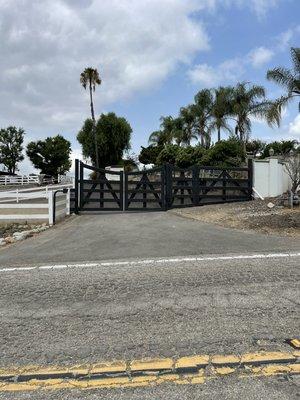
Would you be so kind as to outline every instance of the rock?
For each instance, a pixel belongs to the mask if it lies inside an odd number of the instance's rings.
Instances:
[[[13,238],[17,241],[23,240],[30,236],[31,234],[31,232],[29,231],[24,231],[20,232],[16,232],[13,234]]]
[[[0,238],[0,246],[2,246],[6,245],[6,242],[4,238]]]
[[[5,238],[6,245],[7,244],[15,243],[13,242],[15,241],[13,237],[9,236]]]
[[[267,206],[269,209],[273,209],[275,206],[275,204],[271,202],[270,201],[267,205]]]
[[[35,228],[30,231],[30,232],[34,234],[37,233],[41,232],[40,231],[40,228]]]

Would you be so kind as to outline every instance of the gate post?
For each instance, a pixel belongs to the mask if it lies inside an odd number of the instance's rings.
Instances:
[[[165,164],[164,167],[164,172],[165,190],[164,194],[165,200],[165,210],[169,210],[167,209],[171,208],[172,202],[172,168],[170,164]]]
[[[199,205],[199,200],[200,192],[199,185],[200,187],[199,177],[199,173],[200,169],[199,166],[195,165],[192,170],[192,185],[193,201],[193,205],[195,206]]]
[[[84,183],[83,181],[84,177],[83,168],[83,164],[84,163],[80,162],[80,172],[79,177],[80,181],[79,194],[79,207],[80,209],[83,208],[84,202],[84,193],[83,191],[84,187]]]
[[[249,200],[252,200],[253,182],[253,162],[252,158],[249,158],[248,161],[248,182],[249,196]]]
[[[75,159],[75,204],[74,208],[75,210],[75,214],[77,214],[79,213],[78,200],[78,188],[79,170],[79,160],[77,159]]]

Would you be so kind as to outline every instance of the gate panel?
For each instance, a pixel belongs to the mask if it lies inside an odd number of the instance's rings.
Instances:
[[[165,189],[164,168],[152,168],[154,169],[135,172],[125,172],[125,210],[138,211],[138,210],[149,211],[165,210]]]
[[[200,167],[199,172],[199,205],[221,203],[239,201],[245,201],[251,199],[252,191],[252,183],[250,186],[249,172],[249,168],[234,168]]]
[[[123,210],[123,172],[117,172],[93,167],[81,162],[80,164],[79,181],[78,179],[79,187],[79,207],[80,211],[114,211]]]
[[[186,207],[196,205],[197,202],[195,188],[196,181],[195,180],[195,167],[183,169],[177,167],[171,166],[167,166],[167,168],[170,168],[170,172],[168,174],[168,179],[170,182],[166,183],[171,185],[170,196],[168,203],[168,208],[173,208]]]
[[[252,165],[250,160],[248,167],[233,167],[229,168],[198,166],[194,166],[190,168],[182,169],[169,165],[166,166],[166,182],[167,202],[168,208],[188,207],[209,204],[251,200],[252,196]]]

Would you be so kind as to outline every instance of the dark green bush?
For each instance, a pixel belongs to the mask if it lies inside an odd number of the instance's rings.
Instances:
[[[180,146],[171,144],[170,145],[166,145],[159,154],[157,158],[156,163],[158,165],[162,165],[166,163],[173,164],[177,163],[176,162],[176,158],[180,150]]]
[[[184,147],[180,148],[177,154],[175,161],[176,165],[181,168],[187,168],[194,165],[199,164],[197,165],[201,164],[201,161],[206,151],[202,146],[199,145],[194,147],[192,146]]]
[[[261,158],[266,158],[270,156],[270,149],[272,148],[274,151],[274,155],[277,156],[283,156],[288,155],[291,150],[295,150],[297,147],[298,142],[295,140],[284,140],[280,141],[275,141],[270,143],[266,145],[262,153]]]
[[[162,151],[163,147],[164,146],[153,145],[151,145],[147,147],[142,147],[141,151],[138,157],[140,163],[145,164],[143,165],[151,164],[155,164],[158,156],[161,151]]]
[[[203,157],[201,161],[202,165],[223,167],[238,166],[242,165],[245,161],[245,154],[242,143],[235,139],[229,139],[229,140],[217,142],[214,146],[209,149]]]

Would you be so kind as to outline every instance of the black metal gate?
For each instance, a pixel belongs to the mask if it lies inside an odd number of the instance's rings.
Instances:
[[[138,172],[125,172],[125,210],[129,210],[133,211],[142,210],[153,211],[164,210],[166,205],[165,200],[165,177],[164,173],[165,169],[163,166],[159,168],[155,168]]]
[[[123,172],[117,172],[93,167],[76,160],[75,173],[75,212],[82,211],[118,211],[123,210]]]
[[[238,167],[224,168],[201,166],[195,166],[185,169],[181,169],[170,165],[166,166],[166,196],[167,208],[171,208],[195,206],[240,201],[252,200],[252,164],[250,160],[248,167]]]
[[[166,210],[171,208],[197,206],[201,205],[252,200],[252,163],[249,159],[248,167],[234,168],[236,167],[226,168],[198,166],[182,169],[168,164],[161,167],[135,172],[118,172],[92,167],[76,159],[75,178],[75,188],[72,194],[71,207],[76,213],[80,211],[153,211]]]

